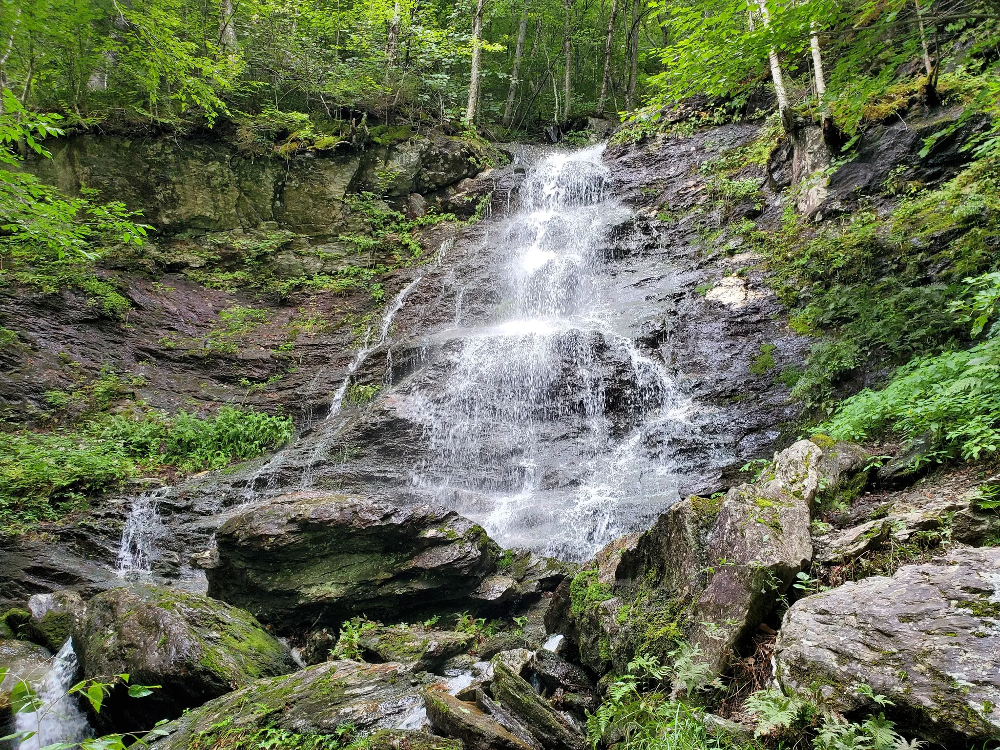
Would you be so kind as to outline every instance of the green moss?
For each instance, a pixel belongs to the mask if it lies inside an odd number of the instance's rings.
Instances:
[[[596,608],[599,604],[612,598],[613,596],[610,586],[597,580],[598,572],[591,569],[582,571],[575,576],[571,583],[571,611],[574,617],[579,618]]]
[[[992,602],[987,598],[976,600],[959,602],[958,607],[968,610],[973,616],[982,619],[1000,619],[1000,602]]]
[[[707,498],[695,495],[690,496],[689,500],[693,510],[699,522],[703,526],[708,526],[712,524],[719,514],[724,496],[721,492]]]
[[[835,440],[827,435],[820,433],[810,436],[810,441],[825,451],[831,449],[836,444]]]
[[[776,362],[773,356],[777,346],[769,344],[764,344],[760,346],[760,353],[751,365],[749,369],[750,373],[756,375],[761,376],[765,374],[776,367]]]

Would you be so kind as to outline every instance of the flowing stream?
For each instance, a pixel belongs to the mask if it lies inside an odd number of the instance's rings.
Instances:
[[[41,686],[35,686],[40,705],[37,711],[15,714],[15,728],[18,733],[34,733],[18,744],[18,750],[37,750],[56,743],[76,743],[88,737],[91,732],[86,716],[79,707],[75,696],[66,695],[74,684],[78,663],[71,639],[68,639],[54,658]]]
[[[521,187],[519,205],[483,242],[495,261],[490,278],[498,280],[501,300],[486,321],[463,321],[461,301],[470,291],[462,288],[456,295],[455,326],[432,334],[424,344],[444,351],[445,365],[406,394],[409,417],[422,424],[428,449],[412,471],[413,486],[483,525],[504,546],[522,545],[571,559],[583,559],[621,534],[646,526],[678,497],[677,467],[663,448],[676,436],[692,430],[689,420],[692,407],[662,363],[638,349],[622,321],[623,313],[608,284],[612,272],[607,261],[616,240],[615,233],[632,215],[609,190],[609,172],[602,162],[603,145],[576,151],[551,153],[532,165]]]

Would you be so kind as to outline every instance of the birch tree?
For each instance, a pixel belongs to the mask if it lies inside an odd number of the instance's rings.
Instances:
[[[485,0],[477,0],[476,8],[472,26],[472,58],[470,68],[470,81],[466,111],[465,120],[470,126],[474,123],[478,104],[481,76],[481,59],[482,53],[481,46],[482,26]]]

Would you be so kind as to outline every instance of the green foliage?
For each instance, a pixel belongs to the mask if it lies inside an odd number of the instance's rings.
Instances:
[[[612,598],[610,586],[597,580],[598,572],[592,569],[582,571],[575,576],[571,582],[571,611],[574,617],[581,617],[602,602]]]
[[[38,728],[46,715],[57,710],[60,703],[72,696],[81,696],[95,713],[100,713],[104,700],[116,685],[127,685],[127,692],[132,699],[150,696],[159,685],[150,686],[130,683],[130,674],[124,673],[101,679],[86,679],[75,684],[64,694],[49,704],[45,704],[33,687],[16,673],[12,674],[8,667],[0,667],[0,684],[9,678],[11,682],[9,710],[16,714],[35,713]],[[162,720],[147,732],[105,735],[97,738],[88,738],[78,743],[57,743],[44,746],[46,750],[124,750],[128,747],[145,747],[153,741],[168,734],[162,727],[166,720]],[[19,731],[1,738],[0,741],[11,741],[15,744],[28,742],[37,735],[39,729]]]
[[[892,433],[911,441],[927,436],[931,441],[931,452],[924,458],[940,460],[955,457],[976,459],[994,454],[1000,447],[1000,339],[991,339],[968,350],[947,352],[934,356],[917,358],[899,369],[888,385],[881,391],[865,390],[845,401],[824,428],[833,437],[840,439],[865,440]]]
[[[363,661],[360,640],[365,633],[377,627],[377,623],[360,618],[354,618],[342,623],[341,632],[336,645],[331,654],[336,659],[346,659],[358,661]]]
[[[7,532],[22,531],[41,521],[55,521],[67,513],[82,507],[89,496],[111,489],[129,477],[170,467],[185,472],[220,468],[234,461],[244,460],[265,452],[289,440],[293,430],[291,419],[225,406],[214,417],[203,418],[182,411],[172,417],[156,411],[137,416],[120,414],[95,418],[72,429],[59,429],[48,432],[19,432],[6,434],[7,448],[0,456],[0,530]]]
[[[779,690],[773,688],[754,693],[748,697],[744,705],[746,712],[754,718],[756,723],[755,733],[758,737],[784,734],[794,731],[801,733],[804,729],[811,725],[817,713],[816,707],[809,701],[794,695],[787,696]]]

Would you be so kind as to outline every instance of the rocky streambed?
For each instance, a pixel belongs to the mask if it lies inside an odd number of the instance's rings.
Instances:
[[[993,546],[1000,520],[981,499],[997,479],[969,473],[874,496],[877,462],[858,446],[791,438],[797,411],[778,372],[801,361],[809,341],[787,329],[757,261],[728,227],[743,217],[774,220],[783,208],[776,192],[793,156],[776,152],[766,167],[747,164],[744,177],[761,180],[760,195],[743,207],[708,200],[704,164],[756,138],[757,125],[733,125],[606,151],[518,153],[512,164],[467,179],[468,162],[431,181],[433,148],[401,147],[378,157],[414,172],[392,196],[403,207],[467,205],[488,196],[492,214],[473,226],[437,226],[422,236],[435,260],[388,276],[386,300],[349,339],[341,328],[300,360],[293,388],[275,393],[288,406],[302,402],[297,440],[277,454],[150,492],[124,494],[42,537],[10,538],[0,565],[3,601],[0,664],[11,668],[0,691],[11,690],[16,677],[52,684],[50,706],[75,679],[103,680],[126,672],[134,684],[162,686],[139,699],[118,683],[87,718],[99,732],[140,731],[169,720],[154,748],[348,746],[570,750],[586,745],[586,720],[635,656],[652,656],[669,665],[684,643],[704,682],[729,679],[737,696],[749,683],[812,696],[847,718],[883,711],[907,734],[955,748],[990,741],[1000,733],[1000,557]],[[753,732],[747,714],[709,688],[704,698],[710,731],[735,737]],[[330,187],[323,164],[297,164],[272,189],[292,190],[291,174],[311,174],[340,200],[377,168],[360,159],[351,179]],[[247,213],[238,173],[233,222],[287,221],[273,202],[268,216]],[[73,711],[54,711],[51,732],[85,732],[74,699]],[[737,469],[746,459],[765,456],[756,480],[741,483]],[[301,221],[290,227],[315,243],[338,228],[310,229]],[[37,331],[39,358],[54,357],[53,336]],[[152,295],[140,321],[169,313]],[[63,338],[86,321],[58,319]],[[137,298],[152,285],[136,276]]]

